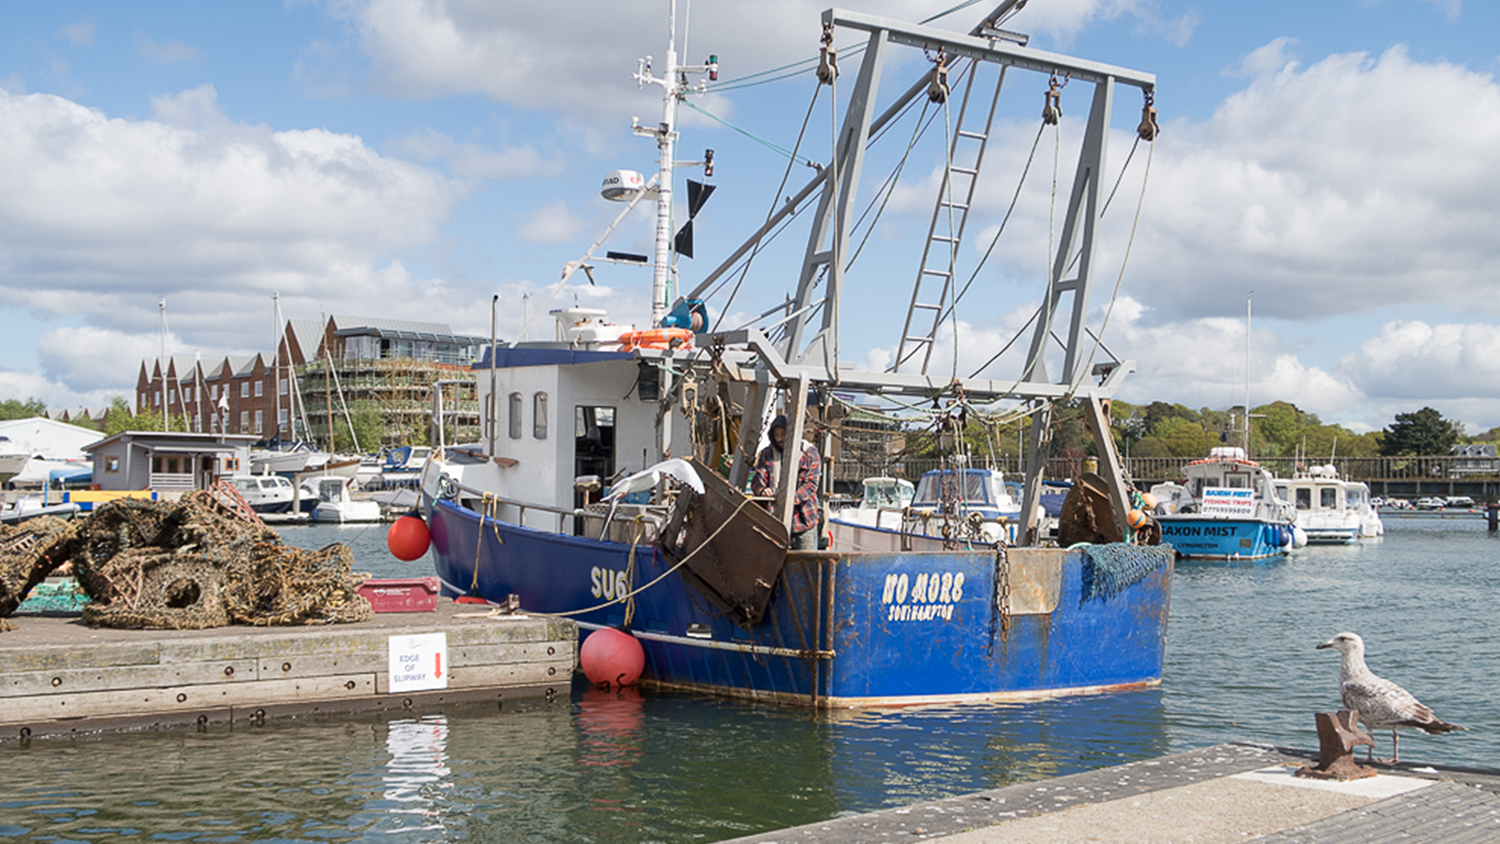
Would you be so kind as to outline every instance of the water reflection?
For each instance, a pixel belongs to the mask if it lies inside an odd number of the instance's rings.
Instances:
[[[390,756],[385,766],[383,799],[397,827],[422,830],[443,830],[440,808],[443,790],[449,787],[446,747],[448,732],[447,718],[437,714],[417,721],[396,721],[387,726],[386,747]]]

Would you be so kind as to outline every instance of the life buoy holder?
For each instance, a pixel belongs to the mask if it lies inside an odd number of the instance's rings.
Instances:
[[[660,349],[691,348],[695,334],[690,329],[682,328],[659,328],[623,333],[619,339],[621,350],[628,352],[637,348]]]

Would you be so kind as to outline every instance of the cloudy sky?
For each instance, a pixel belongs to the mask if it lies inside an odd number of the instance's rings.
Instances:
[[[131,390],[139,363],[163,347],[159,302],[166,301],[166,352],[242,353],[272,346],[274,293],[288,319],[336,313],[447,322],[462,333],[489,334],[491,295],[501,295],[500,336],[510,339],[620,208],[597,195],[604,172],[654,168],[655,144],[629,134],[630,118],[657,121],[661,95],[632,81],[639,57],[665,55],[667,0],[552,4],[466,0],[298,0],[227,3],[7,2],[0,48],[0,398],[40,398],[53,408],[101,403]],[[1253,403],[1282,398],[1361,431],[1388,425],[1394,414],[1430,404],[1477,432],[1500,424],[1500,82],[1500,7],[1469,0],[1268,0],[1256,4],[1173,0],[1033,0],[1006,27],[1030,34],[1032,45],[1157,74],[1161,136],[1152,149],[1131,149],[1141,95],[1120,88],[1106,174],[1119,186],[1105,218],[1091,323],[1113,353],[1138,362],[1123,398],[1223,408],[1242,399],[1248,378]],[[785,155],[826,162],[834,117],[805,60],[816,55],[822,2],[700,0],[678,14],[688,61],[719,55],[722,79],[683,113],[682,160],[715,148],[717,193],[698,218],[697,259],[680,262],[682,285],[693,286],[813,172]],[[1063,89],[1063,125],[1040,130],[1045,78],[1019,71],[1007,78],[957,269],[975,282],[939,335],[935,370],[978,369],[1035,312],[1060,209],[1092,90],[1084,82]],[[854,237],[865,246],[848,273],[842,357],[875,365],[889,360],[901,329],[957,103],[915,133],[915,110],[873,149],[858,203],[874,223]],[[744,322],[780,301],[793,287],[806,229],[791,229],[764,251],[731,299],[732,281],[710,300],[727,325]],[[650,279],[645,270],[604,265],[551,302],[606,307],[619,322],[647,320]],[[849,7],[913,21],[949,10],[958,0],[872,0]],[[886,69],[886,102],[928,66],[921,52],[898,49]],[[623,225],[610,248],[649,251],[649,219]],[[989,2],[939,18],[933,25],[967,31]],[[861,38],[839,38],[848,95]],[[1255,311],[1247,368],[1244,331],[1247,298]],[[875,191],[901,165],[888,199]]]

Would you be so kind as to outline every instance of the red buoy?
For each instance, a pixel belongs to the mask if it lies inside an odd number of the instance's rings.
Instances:
[[[431,537],[428,527],[420,517],[409,515],[400,518],[392,524],[387,534],[387,546],[391,553],[399,559],[408,562],[417,560],[426,553],[431,541]]]
[[[589,634],[580,648],[580,665],[589,681],[598,687],[630,686],[638,679],[644,668],[645,662],[644,652],[640,643],[634,636],[614,628],[601,628]]]

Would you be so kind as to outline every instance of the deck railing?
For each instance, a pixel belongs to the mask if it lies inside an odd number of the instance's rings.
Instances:
[[[1425,457],[1339,457],[1332,461],[1343,479],[1358,481],[1383,481],[1500,480],[1500,460],[1445,456]],[[888,461],[840,459],[833,468],[834,481],[857,484],[862,478],[885,475],[916,481],[925,471],[941,468],[940,460],[933,458],[909,458]],[[1138,481],[1168,481],[1183,478],[1183,466],[1199,458],[1130,457],[1124,460],[1129,476]],[[1257,462],[1269,469],[1277,478],[1291,478],[1297,473],[1298,466],[1325,465],[1330,461],[1287,458],[1257,458]],[[1046,478],[1070,479],[1080,473],[1086,459],[1054,458],[1047,463]],[[994,459],[974,458],[971,466],[999,468],[1008,478],[1020,479],[1023,467],[1015,456],[1000,456]]]

